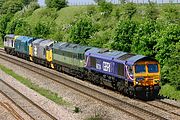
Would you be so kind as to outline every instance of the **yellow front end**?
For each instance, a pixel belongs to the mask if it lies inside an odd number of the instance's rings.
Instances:
[[[29,45],[29,53],[30,61],[33,61],[32,57],[33,55],[33,49],[32,45]]]
[[[140,61],[142,62],[137,62],[133,68],[134,70],[134,86],[150,86],[159,85],[160,81],[160,64],[154,61]],[[145,66],[145,68],[144,72],[141,72],[137,73],[135,69],[137,68],[135,67],[136,65]],[[157,69],[159,69],[155,72],[149,72],[150,70],[149,71],[148,65],[157,65]]]
[[[20,36],[15,36],[14,38],[14,42],[18,37]]]
[[[51,67],[51,68],[55,68],[54,67],[52,63],[52,49],[50,50],[46,50],[46,60],[50,63]]]

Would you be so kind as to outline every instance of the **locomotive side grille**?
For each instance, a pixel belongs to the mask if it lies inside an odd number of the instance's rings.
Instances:
[[[124,76],[124,64],[120,64],[119,62],[118,67],[118,75]]]
[[[129,53],[124,55],[123,55],[118,58],[120,60],[126,60],[131,57],[135,56],[135,54],[131,54]]]

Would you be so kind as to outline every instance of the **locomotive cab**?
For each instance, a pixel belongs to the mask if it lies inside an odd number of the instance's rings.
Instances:
[[[12,34],[8,34],[10,35],[6,35],[4,38],[4,48],[6,52],[6,53],[11,54],[13,55],[14,53],[14,48],[15,50],[14,45],[16,36]]]
[[[148,86],[152,86],[158,84],[159,84],[160,80],[160,65],[156,62],[148,61],[150,62],[142,62],[136,63],[134,66],[134,70],[135,68],[134,72],[135,80],[134,78],[135,85]]]
[[[152,96],[157,96],[159,92],[160,88],[159,83],[160,85],[160,64],[156,61],[142,61],[135,63],[133,67],[134,71],[134,85],[136,89],[136,91],[140,93],[145,95],[147,97],[151,96],[154,97]],[[141,91],[145,91],[145,94],[143,93],[141,93]]]

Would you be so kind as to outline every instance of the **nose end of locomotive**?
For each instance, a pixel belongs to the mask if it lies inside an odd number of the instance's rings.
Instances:
[[[158,95],[161,88],[159,85],[154,85],[156,86],[138,86],[135,88],[136,94],[137,97],[144,100],[152,100],[156,98],[157,98]]]

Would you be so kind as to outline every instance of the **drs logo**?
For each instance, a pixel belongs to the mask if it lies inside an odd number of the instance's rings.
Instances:
[[[104,62],[103,60],[103,71],[110,72],[111,72],[110,66],[111,68],[111,66],[109,62]]]

